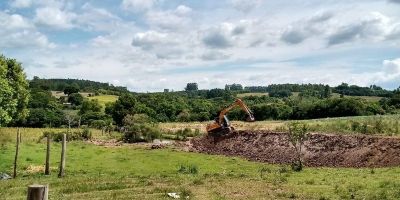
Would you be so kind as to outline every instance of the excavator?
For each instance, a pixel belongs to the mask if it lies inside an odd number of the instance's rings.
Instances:
[[[246,121],[250,122],[254,122],[256,120],[255,119],[252,112],[251,111],[244,102],[240,99],[236,99],[234,103],[233,103],[227,107],[220,111],[218,117],[216,117],[214,122],[210,124],[208,124],[206,128],[208,135],[216,137],[226,135],[230,133],[234,130],[234,127],[232,127],[229,120],[226,115],[228,112],[237,106],[239,106],[247,115]]]

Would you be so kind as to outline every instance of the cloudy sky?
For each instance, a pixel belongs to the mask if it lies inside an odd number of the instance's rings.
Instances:
[[[244,85],[265,85],[273,83],[321,83],[336,85],[345,82],[365,86],[377,84],[389,89],[400,87],[400,0],[258,0],[68,0],[0,0],[0,53],[18,60],[22,63],[29,78],[36,76],[43,78],[76,78],[107,82],[117,85],[126,86],[133,91],[159,91],[165,88],[182,90],[187,82],[198,82],[200,88],[211,88],[222,87],[227,83],[240,83]]]

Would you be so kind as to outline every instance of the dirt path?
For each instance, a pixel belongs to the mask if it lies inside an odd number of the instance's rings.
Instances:
[[[305,164],[308,166],[347,167],[377,167],[400,166],[400,138],[357,135],[339,135],[321,134],[313,133],[305,143],[303,152]],[[190,150],[193,151],[212,154],[219,154],[231,156],[240,156],[251,160],[271,163],[284,164],[289,164],[294,158],[295,152],[285,133],[281,133],[261,131],[238,131],[214,143],[213,139],[207,137],[195,138],[191,140]]]

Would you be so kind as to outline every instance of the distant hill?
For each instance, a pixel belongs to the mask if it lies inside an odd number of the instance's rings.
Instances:
[[[45,90],[54,91],[63,91],[67,86],[71,86],[72,85],[78,87],[81,92],[89,92],[96,93],[96,92],[104,94],[116,95],[120,95],[121,93],[125,93],[129,92],[127,88],[126,87],[116,86],[113,85],[108,83],[104,83],[93,81],[88,80],[72,79],[42,79],[38,77],[35,76],[30,82],[30,88],[40,88]]]

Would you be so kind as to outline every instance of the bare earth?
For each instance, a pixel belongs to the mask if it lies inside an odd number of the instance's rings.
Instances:
[[[377,167],[400,166],[400,138],[359,135],[334,135],[313,133],[304,144],[303,157],[306,165],[316,167]],[[287,134],[278,132],[260,131],[238,131],[216,141],[212,138],[206,136],[192,139],[189,146],[191,151],[212,154],[218,154],[230,156],[240,156],[255,161],[280,164],[289,164],[295,157],[295,152],[293,147],[288,140]]]

